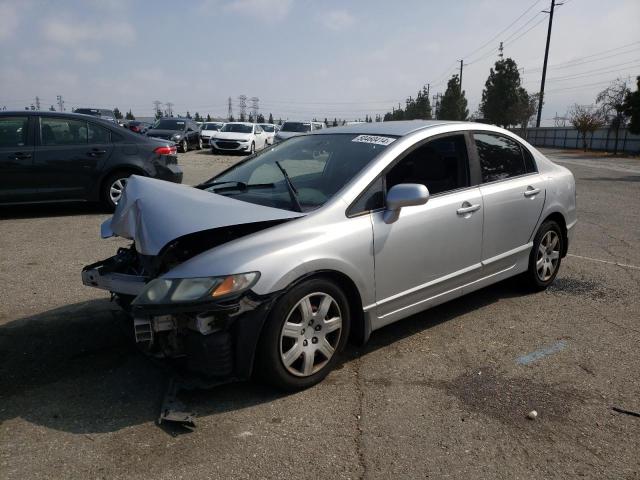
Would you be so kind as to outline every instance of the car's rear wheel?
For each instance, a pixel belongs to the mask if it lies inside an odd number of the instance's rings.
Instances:
[[[103,183],[101,195],[102,201],[109,210],[114,210],[121,198],[128,179],[132,173],[123,171],[124,172],[116,172],[107,177]]]
[[[181,151],[185,153],[188,151],[188,143],[186,139],[184,139],[181,143]]]
[[[348,338],[350,326],[350,313],[346,296],[336,284],[326,278],[315,278],[299,284],[280,298],[272,310],[263,331],[256,356],[256,370],[266,382],[283,389],[291,391],[307,388],[316,384],[326,377],[335,364],[338,354],[343,350]]]
[[[203,142],[201,138],[199,138],[198,141],[197,146],[197,150],[202,150],[203,146]]]
[[[561,228],[558,223],[552,220],[548,220],[543,223],[534,237],[533,247],[530,254],[528,271],[525,274],[525,278],[530,287],[536,290],[544,290],[554,281],[558,273],[561,263],[564,244],[564,239]]]

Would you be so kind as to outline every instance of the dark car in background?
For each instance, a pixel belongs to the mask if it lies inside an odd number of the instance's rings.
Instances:
[[[128,177],[135,174],[180,183],[184,174],[177,164],[176,148],[173,142],[151,138],[128,131],[109,121],[73,113],[30,111],[9,112],[4,110],[0,115],[0,204],[12,204],[69,201],[100,201],[110,208],[114,208],[120,199]]]
[[[133,120],[127,123],[127,128],[133,132],[142,134],[146,134],[146,133],[152,125],[151,123]]]
[[[73,112],[75,113],[89,115],[118,124],[115,114],[113,110],[106,109],[92,108],[76,108]]]
[[[161,118],[147,131],[146,135],[148,136],[170,141],[177,145],[182,152],[186,152],[191,148],[195,148],[201,151],[203,143],[200,134],[200,126],[193,120],[186,118]]]

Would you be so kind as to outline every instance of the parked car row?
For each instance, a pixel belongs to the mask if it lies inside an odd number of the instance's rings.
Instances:
[[[153,138],[145,135],[140,135],[119,127],[117,123],[86,114],[36,111],[2,111],[0,115],[0,204],[33,203],[67,201],[101,201],[112,210],[119,201],[129,177],[133,174],[161,179],[178,183],[182,181],[183,172],[177,164],[176,146],[174,140]]]

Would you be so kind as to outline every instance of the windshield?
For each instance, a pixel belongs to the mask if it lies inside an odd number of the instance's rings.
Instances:
[[[293,132],[302,133],[311,131],[311,123],[295,122],[285,122],[282,127],[280,131],[289,132]]]
[[[184,130],[185,126],[185,121],[172,119],[160,119],[154,124],[153,129],[174,130]]]
[[[296,137],[268,149],[258,155],[236,165],[208,182],[207,191],[235,198],[247,202],[288,210],[298,210],[297,203],[302,211],[310,211],[323,205],[331,198],[370,162],[376,156],[387,147],[379,142],[363,141],[363,135],[343,134],[327,134]],[[391,143],[395,138],[388,137],[386,143]],[[286,181],[283,168],[289,178],[290,182]]]
[[[209,130],[218,131],[221,129],[222,125],[223,124],[205,124],[202,128],[202,130]]]
[[[223,132],[249,133],[253,133],[253,125],[240,124],[236,123],[227,123],[222,127],[220,131]]]
[[[275,131],[275,127],[273,125],[265,124],[260,124],[260,125],[265,132],[273,132]]]

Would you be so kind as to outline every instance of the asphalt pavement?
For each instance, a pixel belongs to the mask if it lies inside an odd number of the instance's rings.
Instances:
[[[529,294],[515,281],[506,281],[376,331],[366,347],[349,346],[337,369],[320,385],[296,394],[284,394],[251,382],[182,394],[181,399],[199,413],[195,430],[155,425],[166,380],[163,371],[134,348],[123,333],[116,309],[104,292],[81,285],[81,267],[112,255],[123,240],[99,238],[99,224],[109,216],[92,205],[59,205],[0,208],[0,479],[49,478],[190,478],[413,478],[534,479],[547,478],[640,479],[640,417],[640,356],[640,160],[549,150],[550,158],[572,170],[576,177],[579,224],[555,284],[543,293]],[[242,157],[215,156],[205,151],[180,154],[187,184],[200,182]],[[534,409],[539,414],[534,421],[526,416]]]

